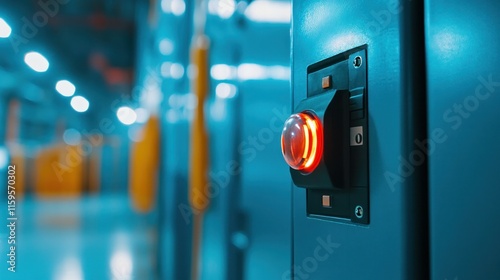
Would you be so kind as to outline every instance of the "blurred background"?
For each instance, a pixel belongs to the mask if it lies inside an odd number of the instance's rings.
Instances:
[[[279,137],[282,125],[290,113],[290,1],[238,0],[1,0],[0,12],[0,279],[280,279],[291,263],[291,184],[286,165],[281,157]],[[15,230],[7,226],[15,221]],[[11,245],[15,246],[13,262]],[[14,265],[16,273],[8,271]]]

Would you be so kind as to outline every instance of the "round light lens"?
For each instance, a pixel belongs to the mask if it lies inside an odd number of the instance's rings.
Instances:
[[[321,122],[317,116],[312,111],[303,111],[289,117],[285,123],[281,138],[282,153],[285,160],[290,167],[296,170],[302,171],[304,173],[311,173],[318,165],[321,159],[323,151],[323,130]]]

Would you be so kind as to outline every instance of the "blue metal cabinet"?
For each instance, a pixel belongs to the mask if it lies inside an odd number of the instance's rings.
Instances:
[[[369,157],[370,221],[368,225],[358,225],[325,218],[308,217],[306,213],[306,189],[294,187],[293,196],[293,262],[291,270],[283,272],[282,279],[320,279],[422,279],[426,274],[426,260],[425,249],[426,219],[426,206],[419,201],[425,194],[425,188],[419,188],[420,169],[401,174],[405,155],[412,147],[408,139],[419,133],[413,126],[417,115],[413,114],[419,102],[407,102],[418,97],[409,85],[418,79],[421,70],[410,64],[412,53],[418,53],[418,46],[424,44],[419,37],[407,32],[411,27],[418,11],[412,2],[382,1],[293,1],[292,42],[292,80],[293,108],[307,96],[307,66],[363,45],[367,45],[367,87],[369,126]],[[406,44],[413,41],[418,44]]]
[[[500,106],[500,70],[497,63],[500,63],[500,34],[498,30],[500,5],[499,1],[484,1],[476,2],[456,1],[452,2],[427,0],[425,18],[428,24],[426,34],[429,118],[429,134],[437,130],[443,131],[443,136],[435,142],[430,152],[430,238],[432,279],[500,279],[500,205],[498,201],[500,194],[500,176],[497,169],[500,164],[500,149],[497,144],[500,137],[500,123],[498,119],[498,110]]]

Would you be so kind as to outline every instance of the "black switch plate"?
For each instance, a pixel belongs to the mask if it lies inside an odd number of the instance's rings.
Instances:
[[[369,198],[368,147],[369,142],[368,131],[368,102],[366,45],[365,45],[308,66],[308,97],[318,97],[333,91],[349,91],[350,95],[349,104],[349,125],[351,132],[350,138],[354,140],[349,147],[349,171],[350,177],[349,186],[341,189],[330,186],[325,181],[325,188],[319,189],[307,188],[307,213],[310,217],[356,224],[369,224],[370,218]],[[322,88],[321,77],[332,76],[332,86],[326,89]],[[322,202],[324,196],[330,196],[330,205],[326,208]]]

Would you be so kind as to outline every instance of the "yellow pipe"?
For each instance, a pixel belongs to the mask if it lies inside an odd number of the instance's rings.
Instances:
[[[193,119],[191,130],[190,165],[190,189],[189,198],[191,206],[197,212],[201,212],[205,210],[209,203],[208,196],[208,166],[209,162],[208,143],[208,135],[205,124],[204,113],[204,106],[208,93],[208,63],[207,59],[208,53],[208,41],[202,34],[196,38],[195,47],[192,53],[193,62],[197,69],[198,74],[194,82],[194,93],[197,98],[197,104]]]
[[[209,89],[208,38],[201,33],[194,36],[192,54],[192,62],[195,66],[197,70],[197,75],[193,82],[193,87],[197,102],[196,109],[194,113],[191,131],[190,163],[189,186],[189,201],[194,214],[193,227],[192,260],[191,278],[194,280],[199,279],[199,260],[202,236],[203,215],[209,204],[208,190],[209,186],[208,172],[209,164],[209,140],[205,120],[204,105],[207,98]]]
[[[159,120],[157,116],[153,115],[144,126],[142,130],[143,139],[140,141],[132,145],[131,151],[129,171],[129,188],[130,196],[134,209],[141,213],[149,212],[153,207],[155,202],[157,183],[157,175],[159,163],[160,145]]]

